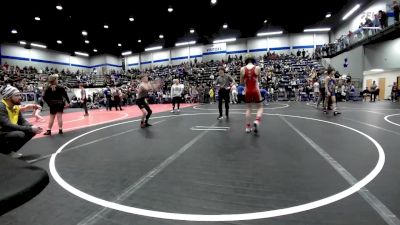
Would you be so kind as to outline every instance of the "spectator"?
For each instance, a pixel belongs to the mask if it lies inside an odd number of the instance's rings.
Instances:
[[[237,104],[238,102],[238,92],[236,84],[233,84],[231,90],[231,103],[233,104]]]
[[[393,82],[393,85],[391,91],[391,100],[392,102],[396,102],[397,100],[398,89],[397,82]]]
[[[118,106],[120,110],[121,111],[123,110],[121,106],[122,93],[121,93],[120,89],[115,86],[111,89],[111,91],[112,97],[116,111],[118,111]]]
[[[372,21],[373,27],[380,27],[380,22],[378,14],[374,14],[374,20]],[[373,32],[374,34],[378,31],[374,29]]]
[[[88,116],[89,114],[88,115],[87,101],[88,103],[86,91],[84,87],[84,85],[82,82],[79,86],[79,87],[81,90],[81,100],[82,106],[85,112],[84,116]]]
[[[103,93],[106,100],[106,109],[108,112],[108,110],[112,111],[112,99],[111,101],[112,96],[110,86],[109,88],[108,84]]]
[[[9,155],[14,158],[18,158],[22,157],[22,154],[16,152],[24,145],[34,136],[39,133],[42,132],[42,128],[35,126],[31,125],[28,121],[24,119],[20,110],[20,106],[22,99],[21,94],[17,88],[10,86],[4,86],[0,88],[0,92],[2,96],[2,100],[0,103],[0,133],[1,153]]]
[[[394,17],[395,23],[398,22],[399,22],[399,16],[400,10],[399,3],[395,0],[393,1],[393,5],[392,8],[394,13]]]
[[[388,17],[386,13],[387,12],[385,12],[381,10],[379,10],[379,18],[380,24],[382,29],[386,29],[384,28],[388,27]]]
[[[363,36],[365,36],[363,37],[368,36],[369,32],[369,28],[374,26],[374,24],[372,20],[370,18],[366,17],[364,25],[364,27],[368,27],[368,29],[364,29],[363,32]]]
[[[375,81],[374,80],[370,87],[370,102],[375,102],[376,98],[376,94],[377,86]]]
[[[171,88],[171,92],[172,105],[173,107],[171,113],[175,112],[175,107],[177,103],[177,110],[179,113],[180,109],[180,106],[181,98],[183,91],[184,87],[179,84],[179,79],[174,79],[173,82],[174,83]]]

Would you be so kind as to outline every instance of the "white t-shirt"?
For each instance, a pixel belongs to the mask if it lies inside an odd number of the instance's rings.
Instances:
[[[314,91],[315,93],[319,93],[320,91],[319,90],[319,86],[320,86],[318,82],[315,82],[313,86],[314,87]]]
[[[180,97],[183,91],[184,86],[180,84],[173,84],[171,88],[171,95],[172,99],[174,97]]]

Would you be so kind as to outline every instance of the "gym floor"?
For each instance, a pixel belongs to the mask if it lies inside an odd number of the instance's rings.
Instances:
[[[51,178],[50,184],[37,196],[22,206],[0,217],[0,225],[47,225],[96,224],[100,225],[135,224],[189,224],[204,225],[213,224],[334,225],[371,225],[400,224],[400,140],[400,107],[398,103],[380,102],[341,103],[339,107],[342,115],[324,114],[311,104],[296,102],[279,102],[266,105],[258,134],[245,133],[245,105],[231,105],[229,119],[217,120],[218,112],[216,104],[196,105],[185,105],[180,112],[171,113],[170,105],[150,105],[154,112],[150,121],[153,126],[143,129],[139,127],[139,110],[135,106],[127,107],[122,111],[107,112],[103,110],[90,111],[90,117],[82,117],[83,111],[65,113],[65,134],[57,135],[57,122],[51,137],[38,136],[27,144],[21,151],[29,162],[48,171]]]

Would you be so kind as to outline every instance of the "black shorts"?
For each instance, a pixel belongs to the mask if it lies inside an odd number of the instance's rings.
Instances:
[[[148,105],[146,98],[140,98],[136,100],[136,102],[137,106],[141,109],[145,108],[146,105]]]
[[[64,107],[64,105],[58,104],[54,104],[56,105],[52,105],[48,108],[50,108],[50,114],[54,115],[58,113],[63,113]]]

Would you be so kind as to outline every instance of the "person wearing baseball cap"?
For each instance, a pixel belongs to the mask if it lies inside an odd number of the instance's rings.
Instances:
[[[32,125],[23,117],[20,108],[22,97],[20,92],[16,87],[8,85],[0,87],[0,92],[2,99],[0,103],[0,137],[1,153],[9,155],[14,158],[18,158],[22,157],[22,154],[16,152],[37,134],[42,133],[42,128]]]

